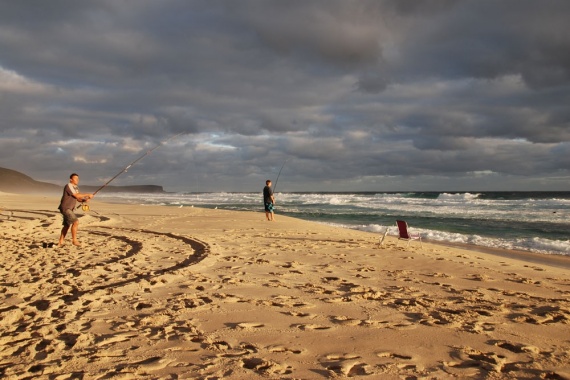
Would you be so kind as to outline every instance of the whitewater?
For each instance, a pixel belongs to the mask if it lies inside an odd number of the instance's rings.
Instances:
[[[438,242],[468,244],[483,247],[520,250],[546,254],[570,255],[570,192],[482,192],[478,193],[424,192],[394,193],[359,192],[355,193],[276,193],[276,216],[284,215],[342,227],[380,233],[389,228],[389,235],[397,235],[396,220],[406,220],[412,231],[420,234],[423,239]],[[263,211],[261,191],[248,193],[154,193],[150,194],[118,193],[100,193],[97,197],[107,201],[148,205],[152,204],[179,207],[197,207],[244,211]]]

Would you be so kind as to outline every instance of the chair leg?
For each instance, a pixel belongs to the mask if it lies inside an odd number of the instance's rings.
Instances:
[[[385,231],[380,239],[378,246],[381,247],[382,247],[385,239],[389,230],[390,229],[386,229],[386,231]]]

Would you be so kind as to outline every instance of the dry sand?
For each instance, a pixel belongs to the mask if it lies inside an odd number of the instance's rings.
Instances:
[[[93,200],[90,211],[80,218],[79,239],[84,246],[72,247],[69,236],[65,247],[43,248],[43,243],[57,242],[61,221],[55,197],[0,195],[1,260],[0,307],[0,375],[9,379],[45,378],[50,379],[304,379],[348,378],[387,379],[570,379],[570,282],[568,257],[544,258],[539,263],[520,259],[516,253],[498,255],[439,245],[413,242],[408,248],[389,235],[381,248],[376,234],[330,227],[277,215],[277,222],[266,222],[264,213],[236,212],[190,208],[106,204]]]

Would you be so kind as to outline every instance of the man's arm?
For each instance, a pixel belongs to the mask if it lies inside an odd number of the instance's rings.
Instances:
[[[94,197],[92,196],[94,195],[85,193],[86,194],[80,193],[76,193],[71,195],[76,198],[76,200],[80,202],[84,202]]]

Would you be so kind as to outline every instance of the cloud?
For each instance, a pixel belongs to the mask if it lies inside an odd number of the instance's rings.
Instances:
[[[180,191],[255,190],[287,160],[288,181],[281,184],[283,190],[341,189],[386,190],[403,185],[402,190],[420,190],[437,186],[496,188],[512,185],[514,189],[534,188],[559,190],[568,174],[568,144],[570,140],[570,38],[566,32],[570,3],[560,0],[539,3],[529,0],[483,1],[311,1],[199,1],[163,0],[77,2],[58,1],[0,2],[0,166],[19,170],[39,180],[66,182],[70,171],[81,172],[84,184],[108,179],[150,147],[183,131],[185,135],[171,141],[117,179],[118,184],[156,183]]]

